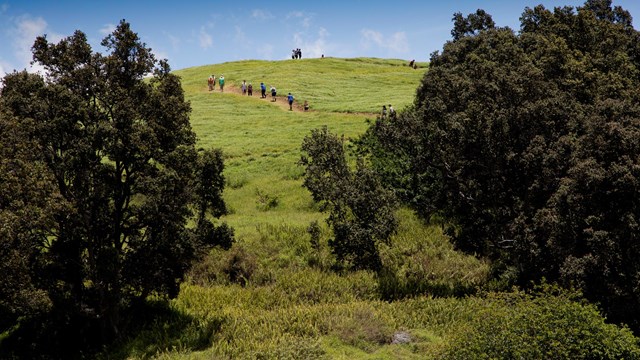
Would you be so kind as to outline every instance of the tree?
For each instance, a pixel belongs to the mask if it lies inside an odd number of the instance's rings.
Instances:
[[[42,37],[37,38],[33,47],[34,61],[44,66],[45,76],[22,72],[6,75],[0,99],[0,106],[13,117],[16,128],[32,146],[26,155],[31,167],[36,166],[45,176],[37,179],[58,202],[55,207],[39,204],[35,198],[45,201],[50,198],[30,191],[24,195],[48,220],[33,228],[28,245],[18,235],[8,234],[9,239],[29,248],[37,259],[31,269],[38,283],[51,300],[54,314],[59,314],[60,326],[69,325],[70,337],[87,338],[74,323],[98,323],[103,342],[117,336],[123,323],[122,311],[151,294],[173,297],[177,295],[180,281],[191,264],[211,243],[186,226],[194,207],[198,208],[199,223],[205,223],[207,212],[218,218],[225,210],[221,195],[224,180],[221,175],[223,167],[219,152],[205,152],[199,155],[195,148],[195,135],[189,125],[190,104],[185,101],[179,78],[171,73],[166,61],[158,61],[124,20],[102,42],[108,54],[93,53],[84,34],[79,31],[55,44]],[[199,165],[206,166],[214,163],[215,167],[197,170]]]
[[[368,131],[369,143],[375,143],[373,164],[392,164],[391,169],[380,169],[388,174],[399,173],[401,181],[395,181],[406,199],[422,217],[427,218],[434,214],[442,215],[449,221],[448,232],[459,249],[494,259],[497,272],[509,267],[516,271],[518,282],[523,285],[545,278],[580,288],[588,298],[599,303],[611,319],[640,327],[640,266],[636,260],[640,253],[637,224],[640,216],[637,185],[640,181],[640,89],[640,34],[632,28],[630,14],[619,7],[611,8],[611,1],[590,0],[582,8],[559,7],[550,12],[542,6],[524,9],[519,35],[507,28],[486,28],[472,34],[467,31],[455,31],[454,40],[445,44],[443,54],[432,54],[430,69],[418,89],[414,106],[395,121],[379,121]]]
[[[358,159],[355,173],[350,170],[344,151],[343,142],[336,135],[329,132],[327,128],[313,130],[303,141],[302,149],[306,154],[301,157],[300,164],[305,166],[305,177],[303,185],[310,191],[315,201],[321,203],[322,208],[330,212],[327,222],[333,231],[334,237],[329,242],[333,252],[341,263],[356,269],[380,270],[382,265],[378,249],[378,243],[387,243],[397,228],[397,220],[395,216],[396,199],[393,192],[383,187],[382,183],[377,174],[365,165],[362,159]]]
[[[457,40],[465,36],[474,35],[483,30],[491,29],[495,27],[495,24],[490,14],[481,9],[478,9],[475,14],[470,14],[465,18],[460,12],[455,13],[452,20],[454,23],[454,27],[451,32],[453,39]]]
[[[59,199],[50,181],[51,179],[44,164],[34,157],[31,148],[39,146],[34,142],[29,140],[17,125],[15,119],[0,108],[0,182],[0,271],[3,275],[0,279],[0,331],[4,331],[15,324],[19,318],[35,316],[50,309],[51,302],[47,294],[36,281],[33,271],[34,262],[37,261],[37,251],[38,233],[46,232],[52,224],[51,212]]]

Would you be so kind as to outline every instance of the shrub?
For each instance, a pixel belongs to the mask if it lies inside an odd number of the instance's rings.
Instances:
[[[522,292],[506,293],[495,293],[488,296],[487,306],[479,309],[468,324],[462,327],[454,336],[445,353],[444,359],[491,359],[495,358],[526,359],[640,359],[640,347],[637,339],[628,328],[607,324],[595,306],[576,299],[574,294],[547,287],[535,294],[526,294]]]
[[[222,270],[227,275],[230,282],[233,283],[237,283],[243,286],[246,285],[256,269],[257,264],[255,255],[248,253],[242,246],[236,246],[229,251],[225,264]]]

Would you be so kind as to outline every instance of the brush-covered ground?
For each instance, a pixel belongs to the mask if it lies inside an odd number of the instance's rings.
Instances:
[[[407,209],[399,209],[400,227],[391,244],[380,249],[385,269],[379,275],[366,271],[350,272],[337,270],[327,242],[331,235],[318,208],[302,185],[303,170],[297,163],[303,138],[313,129],[323,126],[344,137],[347,147],[361,134],[385,105],[392,104],[398,111],[411,104],[428,64],[412,70],[404,60],[323,58],[279,61],[243,61],[196,67],[174,72],[181,77],[186,96],[192,107],[191,122],[200,146],[221,148],[225,155],[226,186],[224,196],[230,213],[221,219],[235,229],[236,242],[229,251],[216,249],[201,263],[195,265],[176,300],[151,302],[148,322],[141,322],[136,332],[104,353],[104,358],[217,359],[347,359],[590,358],[640,358],[637,339],[627,329],[606,324],[594,306],[585,303],[574,295],[547,286],[534,296],[517,291],[489,292],[500,287],[499,281],[489,281],[489,263],[455,251],[437,224],[424,224]],[[225,92],[207,90],[207,77],[225,75]],[[260,98],[260,82],[278,88],[277,102]],[[316,220],[321,228],[319,241],[313,242],[307,229]],[[253,97],[243,96],[238,91],[243,80],[253,85]],[[289,111],[285,98],[290,91],[296,98],[296,111]],[[299,111],[305,99],[311,104],[309,112]]]

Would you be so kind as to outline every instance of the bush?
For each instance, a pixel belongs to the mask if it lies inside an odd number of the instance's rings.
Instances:
[[[489,294],[485,307],[478,310],[469,323],[462,327],[449,344],[444,359],[622,359],[640,359],[640,347],[637,339],[628,328],[607,324],[595,306],[579,300],[573,294],[548,287],[535,294],[526,294],[522,292]]]

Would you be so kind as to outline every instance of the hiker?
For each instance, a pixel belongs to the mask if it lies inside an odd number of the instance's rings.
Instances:
[[[298,58],[301,59],[302,59],[302,50],[298,48]]]
[[[261,89],[261,98],[266,98],[266,86],[262,81],[260,85]]]
[[[277,96],[276,89],[272,84],[270,89],[272,97],[272,102],[275,102],[277,100],[276,96],[276,94]]]
[[[214,87],[215,81],[214,75],[211,75],[208,79],[208,87],[209,91],[212,91]]]
[[[389,104],[389,118],[391,119],[395,119],[396,117],[396,112],[394,108],[393,108],[391,104]]]
[[[246,95],[247,89],[246,79],[245,81],[244,79],[241,87],[242,89],[242,94],[245,95]]]
[[[382,108],[381,117],[382,119],[386,118],[387,114],[387,110],[386,105],[383,105]]]
[[[307,100],[305,100],[303,107],[304,107],[304,111],[308,111],[309,109],[309,105]]]
[[[224,92],[224,87],[225,81],[224,76],[225,75],[221,74],[219,79],[219,83],[221,92]]]
[[[248,94],[248,96],[252,96],[252,92],[253,88],[251,83],[249,83],[247,88]]]
[[[415,59],[411,60],[409,63],[409,67],[413,68],[415,61]]]
[[[294,97],[289,91],[287,98],[290,108],[290,111],[292,111],[292,106],[294,101]]]

